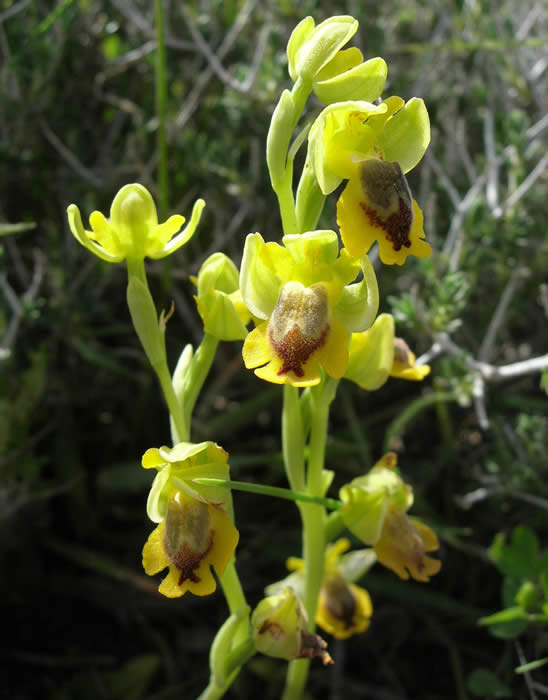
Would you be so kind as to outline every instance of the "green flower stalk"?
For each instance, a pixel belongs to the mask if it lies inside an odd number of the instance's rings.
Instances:
[[[185,419],[184,409],[174,391],[167,362],[164,336],[167,317],[162,313],[159,318],[148,286],[144,265],[144,258],[160,259],[172,254],[190,240],[198,225],[205,203],[201,198],[195,202],[190,222],[179,232],[186,219],[179,215],[171,216],[164,224],[159,224],[156,207],[148,190],[140,184],[130,184],[121,188],[112,202],[109,220],[97,210],[90,215],[91,230],[84,229],[79,209],[72,203],[67,210],[70,229],[77,240],[85,247],[104,261],[115,263],[126,261],[128,270],[127,302],[134,327],[147,356],[159,379],[170,413],[174,428],[174,442],[185,439],[188,433],[188,423]]]

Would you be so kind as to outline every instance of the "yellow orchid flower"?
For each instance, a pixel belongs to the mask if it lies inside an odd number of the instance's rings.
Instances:
[[[372,545],[379,562],[396,573],[400,578],[407,580],[410,576],[418,581],[427,582],[431,576],[439,572],[442,563],[424,554],[439,549],[439,542],[434,532],[426,525],[415,519],[411,520],[406,514],[413,502],[413,493],[411,487],[403,481],[397,472],[397,456],[393,453],[388,453],[365,475],[357,478],[340,489],[340,498],[346,504],[341,513],[344,523],[353,534],[366,544]]]
[[[395,326],[393,317],[389,314],[380,314],[370,328],[362,333],[352,333],[349,351],[349,361],[344,377],[354,382],[364,389],[370,391],[376,390],[385,384],[389,376],[407,380],[420,381],[430,373],[430,365],[415,366],[416,357],[403,339],[395,336]]]
[[[441,562],[424,554],[428,552],[439,550],[439,540],[431,528],[417,520],[411,520],[406,513],[390,502],[386,512],[380,538],[374,546],[378,561],[398,575],[402,580],[407,580],[411,577],[415,580],[421,582],[428,582],[432,576],[438,573],[441,568]]]
[[[356,634],[362,633],[368,628],[373,611],[371,600],[366,590],[346,580],[340,563],[341,555],[350,548],[350,542],[346,539],[340,539],[328,547],[325,555],[324,575],[320,592],[316,621],[320,627],[338,639],[346,639]],[[303,559],[291,558],[287,562],[289,570],[302,571],[304,567]]]
[[[308,618],[299,596],[293,588],[286,586],[281,592],[267,597],[260,601],[253,613],[251,619],[251,625],[256,649],[265,655],[288,660],[319,657],[324,665],[334,663],[326,650],[327,644],[317,635],[307,632]]]
[[[413,98],[406,103],[399,97],[390,97],[377,106],[365,101],[350,101],[333,104],[325,108],[312,126],[309,136],[309,157],[322,193],[326,195],[333,191],[345,178],[348,182],[337,204],[337,220],[345,247],[353,257],[361,257],[369,250],[374,241],[378,242],[381,261],[386,264],[403,264],[408,255],[427,257],[431,252],[430,246],[424,239],[422,212],[412,197],[405,175],[420,161],[430,141],[430,130],[427,110],[422,99]]]
[[[390,376],[413,381],[420,381],[426,377],[430,372],[430,365],[425,365],[415,366],[416,357],[407,344],[404,339],[395,336],[394,341],[394,355],[392,367],[390,371]]]
[[[178,597],[189,591],[196,595],[208,595],[215,591],[216,583],[210,569],[212,565],[219,576],[223,573],[234,551],[238,541],[238,532],[224,511],[219,506],[191,498],[183,490],[175,490],[169,497],[166,517],[151,534],[143,549],[143,568],[148,575],[154,575],[169,566],[169,573],[159,586],[159,592],[170,598]]]
[[[143,549],[143,566],[147,575],[154,575],[169,566],[169,573],[160,585],[159,592],[168,597],[178,597],[189,591],[196,595],[207,595],[215,591],[216,583],[210,569],[212,565],[219,576],[223,573],[238,543],[239,534],[224,507],[228,492],[223,488],[195,485],[192,479],[204,477],[228,479],[229,475],[226,452],[212,441],[197,444],[180,443],[171,449],[166,447],[149,449],[143,456],[142,466],[147,469],[155,468],[158,472],[153,482],[147,503],[147,513],[153,522],[159,523],[148,539]]]
[[[121,188],[113,200],[110,211],[110,220],[99,211],[95,211],[89,216],[91,231],[84,229],[80,212],[75,204],[70,204],[67,210],[70,229],[77,240],[85,247],[100,258],[108,262],[117,263],[126,259],[133,260],[142,260],[146,257],[157,259],[168,256],[190,240],[198,225],[205,203],[201,198],[195,202],[190,221],[184,229],[179,232],[186,219],[182,215],[173,215],[165,222],[159,225],[156,207],[152,197],[146,188],[139,184],[129,184]]]
[[[245,306],[259,322],[255,329],[248,334],[244,342],[243,357],[246,367],[254,369],[257,376],[274,383],[288,383],[298,387],[311,386],[320,383],[321,367],[331,378],[343,377],[348,361],[348,347],[351,332],[368,328],[374,318],[378,307],[378,288],[371,264],[365,255],[360,261],[352,259],[343,249],[339,257],[337,237],[333,231],[315,231],[297,235],[288,235],[283,238],[283,246],[273,243],[265,243],[260,234],[250,234],[246,240],[240,275],[240,288]],[[362,267],[364,275],[362,282],[351,284]]]

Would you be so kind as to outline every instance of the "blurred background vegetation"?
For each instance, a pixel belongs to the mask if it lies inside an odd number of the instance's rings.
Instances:
[[[515,365],[546,354],[548,304],[546,215],[548,17],[545,3],[532,0],[351,0],[175,1],[164,3],[167,68],[168,210],[187,215],[198,195],[208,202],[198,234],[168,266],[152,263],[147,267],[158,308],[176,305],[167,333],[172,367],[185,342],[198,343],[202,333],[189,278],[209,254],[221,249],[239,263],[244,236],[254,230],[275,241],[281,233],[264,159],[265,140],[272,108],[288,83],[285,47],[293,27],[309,13],[319,22],[333,14],[353,14],[361,23],[355,42],[367,56],[382,55],[390,67],[385,94],[424,97],[433,128],[431,150],[409,180],[425,214],[425,230],[435,252],[429,261],[409,260],[404,269],[378,269],[382,311],[394,312],[400,334],[432,363],[432,375],[420,385],[392,380],[373,395],[344,382],[332,412],[327,466],[336,471],[336,487],[367,469],[389,448],[397,450],[402,474],[416,488],[415,510],[440,533],[443,570],[429,585],[400,582],[391,572],[376,570],[365,579],[376,609],[370,631],[346,643],[330,641],[335,667],[313,667],[310,697],[432,700],[483,697],[540,698],[548,695],[548,666],[530,664],[548,657],[548,557],[541,554],[548,539],[548,376],[541,363]],[[67,229],[66,206],[75,201],[86,216],[95,208],[105,212],[120,186],[138,180],[158,197],[158,169],[154,6],[145,0],[0,0],[0,331],[0,604],[4,644],[2,692],[12,699],[194,699],[208,681],[207,649],[227,610],[222,595],[166,601],[140,569],[141,549],[151,529],[144,510],[150,475],[139,467],[146,448],[169,443],[166,410],[128,319],[124,267],[104,264],[80,247]],[[195,416],[194,439],[215,439],[231,452],[232,478],[284,486],[279,437],[280,391],[243,370],[239,344],[223,344]],[[258,603],[265,585],[284,576],[286,556],[300,553],[298,511],[290,503],[236,493],[235,504],[241,536],[237,562],[251,605]],[[279,698],[285,664],[259,656],[245,668],[229,695],[234,698]],[[334,198],[329,199],[320,226],[334,228]],[[311,103],[309,118],[322,107]]]

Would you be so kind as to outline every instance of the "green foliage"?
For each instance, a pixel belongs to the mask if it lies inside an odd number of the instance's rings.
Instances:
[[[548,578],[548,550],[541,553],[538,539],[534,531],[525,526],[517,526],[513,532],[510,541],[507,545],[505,536],[501,533],[496,536],[489,550],[489,556],[504,577],[503,586],[503,602],[506,607],[500,612],[481,618],[479,624],[487,626],[492,635],[505,639],[512,639],[522,634],[530,624],[544,625],[548,620],[548,601],[545,583]]]
[[[487,669],[477,669],[468,676],[467,683],[468,689],[475,695],[483,698],[490,697],[501,698],[513,696],[509,688],[497,678],[497,676]]]
[[[168,441],[164,408],[129,326],[123,272],[90,259],[68,237],[63,211],[74,200],[83,211],[105,210],[121,185],[138,180],[156,194],[156,127],[152,3],[91,0],[20,3],[3,0],[0,85],[0,233],[2,240],[0,274],[21,304],[19,318],[1,287],[0,326],[3,338],[16,317],[18,330],[0,356],[0,493],[2,528],[0,548],[2,615],[8,633],[4,684],[16,698],[196,697],[204,685],[198,666],[226,610],[220,596],[173,606],[157,598],[140,575],[140,550],[148,532],[141,506],[150,482],[137,457],[149,446]],[[341,3],[336,11],[356,12],[361,26],[355,41],[367,56],[382,55],[389,64],[390,94],[424,96],[433,123],[431,153],[441,170],[426,157],[409,181],[425,214],[425,232],[435,251],[431,262],[408,262],[403,269],[384,269],[378,281],[401,333],[418,355],[430,348],[438,332],[448,332],[463,353],[432,358],[432,378],[417,387],[392,379],[373,396],[345,384],[333,412],[328,457],[338,485],[359,475],[381,456],[386,434],[400,453],[401,468],[416,484],[417,511],[441,524],[443,567],[434,588],[411,587],[388,575],[370,586],[375,612],[371,630],[347,650],[341,692],[452,698],[468,677],[470,693],[482,696],[528,698],[523,676],[511,677],[513,647],[485,630],[520,640],[529,659],[522,672],[540,678],[546,645],[542,624],[548,614],[548,576],[541,544],[546,542],[548,370],[485,386],[490,429],[478,429],[469,359],[476,358],[495,310],[517,267],[529,271],[513,291],[488,361],[497,367],[546,353],[546,177],[539,178],[516,203],[496,217],[486,195],[488,112],[492,113],[499,205],[512,195],[545,154],[543,134],[532,137],[543,115],[544,74],[538,75],[541,23],[535,22],[521,44],[517,38],[530,8],[509,1],[487,2],[393,0],[387,3]],[[205,198],[204,227],[174,264],[171,283],[165,285],[160,264],[151,263],[148,272],[160,308],[177,307],[167,331],[171,368],[183,344],[199,340],[201,329],[188,278],[214,250],[221,249],[238,262],[244,235],[258,229],[266,240],[279,240],[280,230],[262,149],[279,89],[288,85],[285,45],[292,27],[308,13],[325,20],[335,6],[315,0],[255,3],[247,21],[234,25],[247,2],[193,2],[167,3],[167,105],[170,211],[186,213],[198,195]],[[193,425],[196,439],[230,440],[233,478],[283,485],[278,427],[279,392],[241,372],[240,347],[222,343],[217,361],[218,379],[207,385]],[[252,499],[241,493],[235,499],[242,533],[239,558],[256,600],[299,547],[296,509],[272,499]],[[280,697],[279,666],[259,659],[239,679],[233,697]],[[226,73],[214,72],[188,31],[192,21]],[[48,536],[99,553],[125,570],[124,575],[78,549],[47,547]],[[462,200],[481,177],[461,221],[440,170]],[[510,539],[496,539],[490,551],[497,570],[484,562],[484,543],[504,527],[511,533]],[[310,694],[325,697],[329,680],[314,669]],[[255,82],[245,89],[264,30],[267,34]],[[43,274],[33,289],[35,250],[44,252]],[[320,226],[335,227],[335,206],[327,204]],[[455,218],[458,249],[443,249]],[[431,388],[458,398],[442,404],[431,398]],[[233,41],[221,57],[218,49],[230,35]],[[320,104],[312,104],[307,120],[319,113]],[[490,620],[479,630],[473,619]]]

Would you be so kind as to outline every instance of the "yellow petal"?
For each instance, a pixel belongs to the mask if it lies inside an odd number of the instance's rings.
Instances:
[[[211,524],[215,534],[213,545],[210,555],[210,562],[214,567],[218,575],[221,576],[234,552],[239,540],[239,535],[238,531],[228,516],[220,507],[210,504],[208,506],[211,519]]]
[[[403,265],[406,259],[410,254],[420,258],[426,258],[431,254],[432,250],[429,244],[424,240],[425,234],[423,228],[423,214],[415,200],[412,201],[413,212],[413,223],[409,235],[409,247],[403,246],[396,251],[392,242],[385,236],[379,239],[379,253],[381,260],[384,264],[394,264]]]
[[[433,530],[422,522],[412,518],[412,523],[422,539],[425,551],[428,552],[439,550],[439,541],[437,536]]]
[[[347,584],[339,574],[325,580],[321,590],[316,621],[323,629],[338,639],[347,639],[353,635],[364,632],[369,625],[372,612],[372,605],[368,592],[353,584]]]
[[[404,366],[397,362],[394,362],[389,376],[411,381],[421,381],[429,374],[431,369],[429,365],[414,366],[412,367]]]
[[[169,566],[169,572],[159,587],[159,592],[170,598],[180,596],[189,591],[196,595],[207,595],[215,591],[216,583],[211,571],[212,565],[221,576],[234,552],[239,537],[238,532],[226,514],[220,507],[193,499],[180,490],[170,501],[166,518],[152,533],[143,550],[143,565],[147,574],[152,575]]]
[[[303,387],[317,385],[321,379],[317,360],[314,362],[314,354],[301,366],[302,372],[302,376],[296,376],[293,371],[281,372],[285,361],[274,353],[272,359],[266,366],[255,370],[255,374],[262,379],[277,384],[289,384],[296,387]]]
[[[243,358],[246,368],[252,369],[269,362],[273,355],[273,351],[267,338],[268,321],[263,321],[246,336],[242,351]]]
[[[332,319],[326,341],[325,345],[318,349],[317,354],[317,360],[329,376],[335,379],[340,379],[345,373],[348,363],[350,334],[342,324],[335,319]]]
[[[152,468],[156,468],[162,464],[165,464],[165,460],[161,456],[159,450],[156,448],[149,448],[144,454],[142,458],[142,464],[143,468],[147,469]]]
[[[358,179],[353,177],[348,183],[337,203],[337,223],[339,227],[343,244],[353,258],[359,258],[366,254],[372,245],[379,237],[384,236],[384,231],[378,226],[373,225],[362,209],[361,204],[363,193]]]
[[[437,547],[437,539],[432,531],[424,525],[417,527],[418,522],[412,523],[404,512],[395,507],[391,506],[385,520],[380,540],[375,544],[374,549],[379,562],[396,573],[402,580],[408,580],[410,575],[417,581],[428,582],[430,577],[439,572],[442,563],[425,555],[425,551],[434,551]],[[426,538],[426,543],[422,538],[423,533]]]
[[[285,247],[273,242],[269,242],[260,250],[261,260],[280,280],[285,281],[291,278],[291,273],[294,266],[294,262],[290,253]]]
[[[143,549],[142,558],[143,568],[148,575],[154,575],[161,571],[169,565],[169,560],[165,552],[162,540],[164,527],[164,521],[162,521],[150,535]]]
[[[424,240],[423,215],[415,200],[411,202],[411,212],[408,207],[409,195],[406,181],[389,172],[383,173],[383,170],[395,165],[372,160],[362,166],[365,176],[365,182],[372,191],[376,189],[391,201],[384,214],[380,206],[368,198],[360,176],[352,178],[348,183],[337,204],[337,220],[344,245],[352,256],[360,257],[367,252],[375,240],[378,240],[380,260],[385,264],[403,264],[408,256],[427,257],[432,252],[429,244]],[[392,190],[387,192],[382,183],[384,174],[396,177]],[[378,181],[373,180],[378,168]]]

